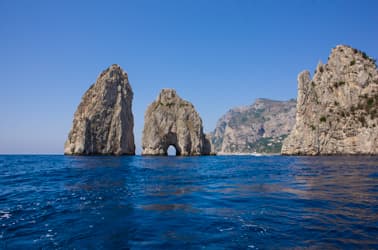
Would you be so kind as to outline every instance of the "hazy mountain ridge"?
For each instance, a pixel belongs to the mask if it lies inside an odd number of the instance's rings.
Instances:
[[[294,99],[287,101],[279,101],[261,98],[255,101],[252,105],[237,107],[230,110],[219,119],[215,129],[210,135],[214,152],[221,154],[268,153],[280,153],[283,140],[287,137],[295,123],[296,103]]]

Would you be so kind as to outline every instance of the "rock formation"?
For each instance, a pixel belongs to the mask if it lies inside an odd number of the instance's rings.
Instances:
[[[301,72],[298,77],[298,96],[296,120],[295,127],[285,141],[282,150],[282,154],[318,155],[331,154],[378,154],[378,73],[375,61],[362,52],[347,46],[338,45],[332,52],[326,65],[319,63],[312,80],[308,71]]]
[[[211,147],[209,141],[206,137],[203,132],[202,120],[191,103],[180,98],[174,89],[163,89],[156,100],[149,106],[145,114],[145,123],[143,133],[142,144],[143,150],[142,155],[167,155],[167,150],[170,145],[175,147],[177,155],[187,156],[198,155],[208,155],[211,151]]]
[[[72,128],[65,144],[64,153],[70,155],[112,154],[113,155],[135,155],[135,149],[133,129],[134,124],[132,110],[132,105],[133,93],[126,74],[119,66],[114,64],[110,67],[101,73],[96,82],[86,92],[82,98],[82,100],[75,113]]]
[[[296,100],[282,101],[277,101],[266,99],[257,99],[253,105],[235,108],[230,110],[218,120],[215,131],[211,134],[211,140],[214,147],[214,151],[218,154],[270,153],[280,153],[283,139],[289,134],[295,122]]]

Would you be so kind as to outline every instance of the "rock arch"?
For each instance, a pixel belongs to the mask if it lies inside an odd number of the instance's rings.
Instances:
[[[203,132],[202,120],[192,104],[189,102],[180,98],[174,89],[163,89],[156,100],[147,108],[145,115],[145,121],[142,142],[142,155],[167,155],[168,146],[173,145],[176,149],[176,155],[186,156],[203,155],[209,155],[211,152],[211,148],[210,141],[208,140]]]
[[[170,146],[169,144],[167,151],[167,155],[175,156],[179,156],[180,154],[180,153],[177,149],[175,145],[171,144]]]

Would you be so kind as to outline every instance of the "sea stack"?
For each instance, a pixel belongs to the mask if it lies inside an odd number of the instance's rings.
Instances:
[[[95,83],[86,91],[74,115],[73,125],[64,148],[64,154],[69,155],[135,155],[135,147],[133,129],[134,123],[132,111],[132,106],[133,92],[128,80],[128,76],[119,65],[114,64],[102,72]]]
[[[174,146],[176,150],[176,155],[187,156],[209,155],[211,152],[211,146],[209,141],[206,137],[203,132],[202,120],[191,103],[180,98],[174,89],[163,89],[156,100],[149,106],[145,114],[145,121],[143,133],[142,144],[143,150],[142,155],[167,155],[167,150],[170,145]]]
[[[283,145],[282,154],[287,155],[321,155],[344,154],[378,154],[378,73],[375,61],[363,52],[348,46],[340,45],[333,49],[326,64],[319,63],[312,80],[308,71],[301,72],[298,77],[298,92],[296,121],[295,126]]]

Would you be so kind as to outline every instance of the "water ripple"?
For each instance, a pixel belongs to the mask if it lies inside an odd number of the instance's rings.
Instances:
[[[0,176],[0,249],[126,249],[130,248],[145,249],[219,248],[264,249],[311,249],[378,248],[378,157],[253,157],[249,156],[225,157],[78,157],[53,156],[0,156],[1,171]]]

